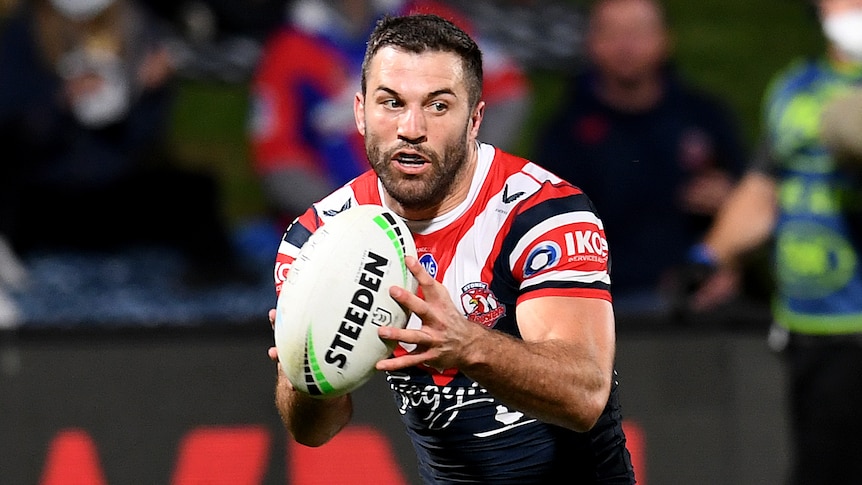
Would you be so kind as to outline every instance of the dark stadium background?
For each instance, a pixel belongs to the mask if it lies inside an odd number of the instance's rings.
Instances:
[[[145,313],[123,321],[80,321],[81,311],[72,299],[60,301],[72,316],[65,322],[44,298],[28,300],[46,310],[19,328],[0,331],[0,484],[102,484],[255,483],[304,485],[314,483],[379,484],[393,466],[406,483],[417,483],[411,450],[382,379],[377,379],[357,393],[356,429],[342,444],[311,452],[287,443],[272,403],[274,368],[264,355],[272,337],[264,314],[273,297],[264,283],[258,293],[244,296],[207,323],[181,318]],[[728,484],[781,482],[788,459],[781,366],[766,345],[766,314],[760,306],[710,321],[659,322],[618,321],[618,366],[624,412],[636,440],[640,482],[652,484]],[[676,37],[676,64],[685,75],[728,100],[739,115],[750,144],[758,133],[761,95],[770,77],[795,57],[820,51],[820,34],[804,0],[667,0],[667,5]],[[209,167],[218,173],[226,199],[224,213],[237,228],[255,218],[262,209],[261,198],[249,167],[245,133],[247,98],[244,66],[231,65],[210,48],[196,52],[214,63],[188,66],[174,118],[170,145],[183,164]],[[534,128],[555,105],[564,73],[547,67],[538,58],[531,72],[537,95],[532,125],[522,134],[520,153],[529,157]],[[238,2],[210,1],[222,27],[221,39],[258,38],[264,24],[271,27],[273,16],[236,16]],[[222,294],[198,300],[194,309],[219,307]],[[175,15],[181,3],[152,2],[167,15]],[[158,294],[160,306],[170,308],[169,295]],[[0,0],[0,8],[8,8],[12,0]]]

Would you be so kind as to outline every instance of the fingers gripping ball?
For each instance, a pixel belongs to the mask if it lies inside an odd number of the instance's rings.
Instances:
[[[824,143],[835,155],[839,161],[856,165],[862,165],[862,88],[856,88],[843,95],[838,96],[825,107],[821,119],[821,136]]]
[[[310,237],[301,249],[284,282],[277,302],[274,334],[279,360],[285,373],[295,388],[314,397],[326,398],[345,394],[367,382],[375,373],[375,363],[392,353],[394,344],[381,340],[377,333],[377,326],[405,327],[410,313],[389,296],[389,287],[396,285],[416,293],[418,284],[403,262],[406,255],[416,256],[415,244],[405,223],[391,211],[377,205],[360,205],[340,213],[330,219]]]

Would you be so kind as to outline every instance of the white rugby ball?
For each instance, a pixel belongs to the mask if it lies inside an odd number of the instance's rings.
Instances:
[[[375,373],[375,363],[391,354],[395,344],[379,339],[377,326],[405,327],[410,313],[389,296],[389,288],[395,284],[416,293],[418,284],[403,262],[406,255],[416,256],[415,244],[407,226],[396,214],[379,205],[360,205],[348,209],[327,220],[303,245],[283,284],[277,301],[274,337],[281,367],[295,388],[314,397],[327,398],[345,394],[367,382]]]

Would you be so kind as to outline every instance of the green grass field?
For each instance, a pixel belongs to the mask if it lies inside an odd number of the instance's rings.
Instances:
[[[675,37],[675,61],[682,74],[709,91],[726,99],[738,116],[746,139],[751,143],[758,134],[761,96],[773,74],[799,56],[817,54],[822,48],[820,31],[804,0],[666,0],[666,5]],[[181,101],[177,107],[171,145],[181,160],[192,165],[211,167],[222,178],[228,219],[235,222],[259,213],[262,207],[260,194],[249,166],[245,129],[247,106],[247,91],[245,86],[186,81],[183,86]],[[555,106],[562,88],[562,75],[557,72],[532,72],[536,101],[531,120],[519,144],[521,154],[529,156],[536,128]]]

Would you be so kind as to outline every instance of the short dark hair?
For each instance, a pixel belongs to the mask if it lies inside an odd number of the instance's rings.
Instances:
[[[462,59],[470,104],[475,107],[481,97],[483,78],[482,55],[481,51],[473,39],[463,30],[448,20],[432,14],[413,14],[415,15],[395,16],[386,15],[379,20],[369,38],[362,66],[361,87],[363,94],[366,92],[368,68],[371,60],[380,49],[389,46],[408,52],[419,53],[430,51],[453,52]]]

